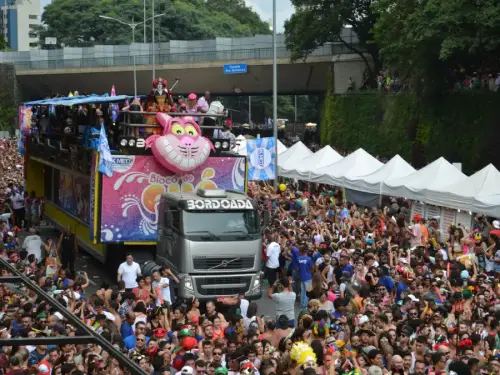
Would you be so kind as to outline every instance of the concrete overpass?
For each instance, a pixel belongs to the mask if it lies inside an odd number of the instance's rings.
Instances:
[[[152,45],[135,43],[129,46],[97,46],[90,48],[65,48],[51,51],[37,50],[26,53],[0,53],[0,62],[13,62],[23,95],[27,99],[36,99],[54,93],[65,94],[72,91],[103,93],[109,91],[114,84],[118,93],[132,94],[134,90],[133,80],[134,60],[137,74],[138,94],[147,94],[151,91],[152,71]],[[160,44],[155,53],[155,74],[172,82],[176,76],[181,80],[175,91],[180,94],[199,93],[209,89],[214,95],[266,95],[272,93],[272,39],[266,35],[247,38],[221,38],[205,41],[172,41]],[[329,69],[333,69],[333,87],[337,93],[346,92],[349,76],[359,85],[365,68],[360,56],[351,53],[339,42],[327,44],[312,52],[306,61],[290,62],[290,53],[285,46],[284,36],[279,35],[277,40],[278,70],[278,90],[280,94],[309,94],[326,92]],[[243,74],[224,74],[223,65],[247,63],[247,72]],[[348,34],[344,38],[350,37],[352,43],[356,43],[355,36]],[[352,33],[349,28],[345,33]]]
[[[243,95],[263,95],[272,93],[272,59],[259,60],[255,60],[166,64],[156,65],[156,75],[168,79],[171,83],[176,76],[181,79],[175,91],[180,94],[199,93],[209,89],[214,95],[234,95],[239,92]],[[73,68],[29,70],[17,70],[16,74],[24,97],[39,98],[52,93],[67,93],[76,89],[81,92],[107,92],[114,84],[118,93],[132,94],[134,90],[133,77],[133,66],[122,66],[118,67]],[[327,90],[327,78],[330,67],[335,71],[333,82],[336,92],[346,92],[349,75],[359,84],[364,68],[363,62],[355,55],[343,55],[334,62],[332,56],[312,57],[305,62],[291,63],[288,58],[278,59],[278,91],[281,95],[290,94],[305,94],[322,93]],[[151,91],[152,65],[139,65],[137,69],[138,94],[147,94]],[[245,74],[224,75],[223,70],[224,63],[246,63],[249,71]]]

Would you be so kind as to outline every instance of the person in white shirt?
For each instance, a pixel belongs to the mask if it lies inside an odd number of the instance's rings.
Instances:
[[[156,292],[158,296],[156,300],[156,305],[161,306],[164,302],[168,302],[171,306],[172,303],[171,298],[170,286],[169,288],[170,280],[165,277],[161,277],[161,273],[157,270],[153,272],[153,280],[152,285]]]
[[[268,244],[266,251],[267,259],[265,267],[266,275],[269,285],[273,285],[275,283],[279,269],[280,264],[279,263],[279,257],[281,253],[281,246],[274,240]]]
[[[29,253],[27,255],[34,254],[38,264],[42,259],[41,245],[42,247],[43,242],[35,228],[30,228],[30,234],[25,238],[23,242],[22,247],[24,249]]]
[[[125,287],[127,291],[131,291],[134,288],[138,287],[137,277],[141,275],[141,270],[139,264],[133,261],[133,257],[131,254],[127,254],[126,261],[119,265],[117,279],[119,283],[122,279],[125,283]]]
[[[22,191],[14,190],[14,191],[11,197],[12,206],[14,213],[15,219],[15,223],[20,229],[25,223],[25,199]]]
[[[209,109],[210,93],[211,92],[206,91],[204,95],[199,98],[197,102],[197,112],[199,113],[203,113],[203,114],[207,113]],[[200,126],[205,124],[204,123],[205,116],[200,116],[199,123]]]

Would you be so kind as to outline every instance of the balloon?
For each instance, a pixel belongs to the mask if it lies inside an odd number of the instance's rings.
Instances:
[[[196,338],[192,337],[186,337],[182,339],[182,347],[186,350],[188,351],[193,349],[197,344],[197,342]]]
[[[286,189],[286,185],[284,184],[280,184],[279,186],[279,190],[282,192],[284,192]]]
[[[147,138],[146,143],[146,148],[151,147],[156,160],[167,169],[178,174],[182,174],[192,171],[205,163],[214,147],[210,141],[201,135],[201,130],[192,117],[184,117],[174,118],[164,113],[157,113],[156,117],[163,130],[163,135],[153,135]]]

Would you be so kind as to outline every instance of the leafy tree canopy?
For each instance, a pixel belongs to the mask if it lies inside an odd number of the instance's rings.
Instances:
[[[0,52],[3,51],[7,51],[9,49],[9,45],[4,35],[5,34],[0,33]]]
[[[375,69],[378,65],[378,47],[374,41],[373,28],[377,20],[377,13],[372,6],[373,0],[291,0],[296,10],[290,19],[285,24],[286,45],[292,53],[292,59],[299,59],[305,57],[317,48],[329,42],[339,41],[354,53],[358,53],[365,61],[367,71],[371,76],[375,70],[369,63],[362,51],[367,52],[375,62]],[[357,35],[360,43],[353,44],[351,40],[343,39],[342,30],[348,24]]]
[[[423,77],[427,86],[442,87],[450,73],[457,69],[476,70],[480,68],[497,68],[500,56],[500,2],[493,0],[476,1],[462,0],[378,0],[374,5],[379,15],[375,28],[375,37],[387,66],[408,77],[418,78],[419,83]]]
[[[412,80],[414,88],[438,91],[451,82],[450,73],[458,71],[473,71],[483,68],[497,69],[500,61],[500,1],[494,0],[470,1],[466,0],[291,0],[297,11],[285,24],[285,30],[287,46],[292,52],[292,59],[304,58],[318,47],[328,42],[339,41],[355,53],[370,57],[371,65],[366,58],[367,73],[372,76],[382,67],[403,78]],[[358,36],[360,42],[356,46],[342,38],[341,30],[348,24]]]
[[[56,37],[59,44],[63,43],[67,46],[91,46],[95,44],[129,44],[132,40],[132,33],[130,27],[110,20],[100,19],[99,14],[117,18],[127,23],[143,21],[143,0],[80,0],[76,2],[72,0],[53,0],[51,4],[47,5],[42,16],[43,25],[35,29],[42,44],[45,37]],[[263,22],[255,12],[245,6],[244,1],[208,0],[157,0],[155,6],[155,14],[165,13],[166,15],[155,19],[155,41],[211,39],[217,37],[234,37],[251,36],[257,34],[270,33],[267,23]],[[143,24],[135,29],[135,42],[143,42]],[[147,42],[151,42],[151,21],[147,21]],[[146,19],[152,16],[151,1],[147,2]]]

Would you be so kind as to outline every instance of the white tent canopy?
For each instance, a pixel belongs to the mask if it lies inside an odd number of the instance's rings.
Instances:
[[[441,157],[425,167],[408,176],[400,178],[388,180],[383,183],[382,192],[385,195],[394,196],[423,201],[427,201],[426,197],[432,197],[436,190],[439,190],[448,185],[465,181],[467,176],[460,171],[442,157]]]
[[[236,139],[236,145],[232,150],[240,155],[245,156],[247,155],[247,141],[245,137],[241,135],[239,135]],[[286,151],[287,147],[283,145],[281,141],[279,139],[278,142],[278,155],[279,155]]]
[[[311,181],[338,186],[345,186],[345,179],[354,179],[357,177],[367,175],[379,169],[383,164],[364,150],[360,148],[351,154],[340,160],[311,172]]]
[[[289,162],[293,165],[297,163],[303,159],[313,154],[311,150],[300,141],[289,148],[286,151],[279,155],[278,160],[278,167],[280,171],[282,166]]]
[[[467,178],[466,180],[445,186],[441,189],[436,189],[427,199],[427,203],[458,209],[462,209],[472,211],[475,198],[479,199],[499,193],[500,181],[500,173],[491,163],[489,165]]]
[[[280,176],[297,179],[305,181],[309,181],[311,172],[315,170],[336,162],[342,159],[341,155],[337,153],[334,149],[327,145],[313,154],[303,159],[297,163],[291,164],[289,159],[280,169]]]
[[[496,195],[486,196],[474,200],[473,210],[472,211],[491,216],[498,218],[500,218],[500,194],[494,194]]]
[[[394,179],[405,177],[417,171],[401,157],[397,154],[388,162],[372,173],[367,175],[351,178],[346,178],[345,183],[345,187],[350,189],[373,194],[381,194],[382,184],[384,181]]]

